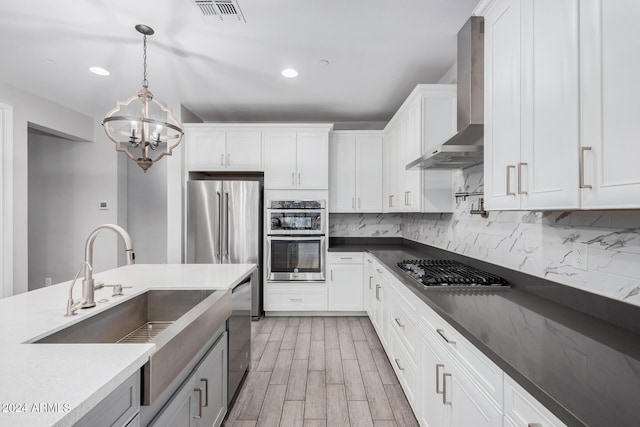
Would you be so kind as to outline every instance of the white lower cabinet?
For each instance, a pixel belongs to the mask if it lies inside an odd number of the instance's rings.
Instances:
[[[112,392],[87,414],[74,425],[79,427],[86,426],[108,425],[111,426],[132,426],[139,425],[139,419],[138,415],[140,408],[140,373],[136,372]]]
[[[363,296],[363,257],[362,253],[334,253],[329,253],[328,311],[361,311],[364,309]]]
[[[505,374],[504,377],[504,427],[561,427],[566,425],[561,421],[527,392],[511,378]]]
[[[151,424],[155,427],[165,426],[170,427],[209,427],[221,425],[227,410],[227,333],[225,332],[204,358],[200,364]]]
[[[327,285],[323,283],[266,283],[264,289],[264,308],[265,312],[276,311],[326,311],[328,306],[327,301]]]
[[[419,423],[423,427],[466,427],[470,426],[497,427],[564,426],[561,422],[510,378],[494,363],[404,285],[389,271],[370,255],[364,254],[364,286],[367,303],[367,312]]]

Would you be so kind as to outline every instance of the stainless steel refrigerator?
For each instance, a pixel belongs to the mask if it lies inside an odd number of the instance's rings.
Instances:
[[[251,263],[259,265],[259,273],[252,287],[252,315],[255,319],[262,314],[262,272],[261,268],[262,250],[262,189],[260,181],[223,180],[193,180],[187,182],[187,220],[186,263],[238,264]]]

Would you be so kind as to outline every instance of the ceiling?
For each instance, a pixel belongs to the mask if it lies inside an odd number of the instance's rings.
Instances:
[[[455,61],[457,33],[479,0],[237,0],[247,23],[204,16],[192,0],[38,0],[34,1],[4,1],[0,7],[0,50],[2,57],[0,80],[95,117],[101,117],[115,105],[115,101],[135,94],[142,85],[142,37],[133,27],[144,22],[157,32],[148,39],[149,87],[158,99],[173,106],[183,104],[205,121],[258,122],[262,121],[365,122],[387,121],[417,83],[436,83]],[[96,65],[109,69],[112,76],[102,77],[89,73],[88,68]],[[293,79],[284,78],[279,72],[288,66],[297,69],[300,75]]]

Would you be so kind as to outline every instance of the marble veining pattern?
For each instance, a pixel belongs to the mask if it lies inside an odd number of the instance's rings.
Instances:
[[[402,237],[402,214],[343,214],[333,213],[329,215],[329,233],[330,237]]]
[[[491,212],[486,219],[469,213],[472,203],[477,205],[477,198],[471,197],[464,201],[457,201],[453,214],[404,214],[402,222],[402,237],[411,240],[445,249],[513,269],[640,306],[640,211],[589,211],[555,212],[505,211]],[[483,174],[482,165],[454,173],[454,187],[458,191],[483,191]],[[576,268],[577,249],[581,247],[587,250],[587,269]]]

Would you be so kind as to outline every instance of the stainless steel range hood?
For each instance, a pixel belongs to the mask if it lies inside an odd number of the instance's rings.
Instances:
[[[430,168],[451,169],[464,168],[483,163],[484,105],[484,22],[483,17],[471,17],[458,33],[457,72],[457,123],[458,133],[442,144],[431,149],[420,157],[407,165],[406,170]]]

